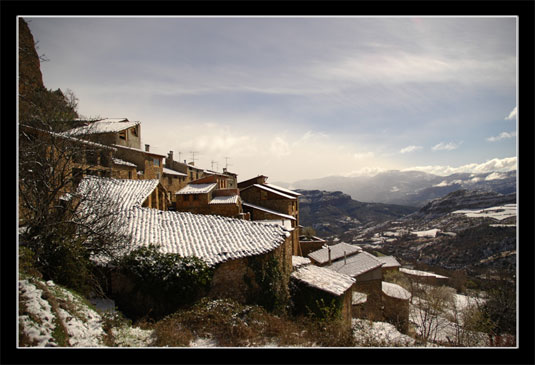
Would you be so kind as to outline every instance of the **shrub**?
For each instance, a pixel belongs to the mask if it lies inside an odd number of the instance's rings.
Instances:
[[[180,307],[192,304],[206,293],[209,288],[213,274],[213,269],[200,259],[195,257],[183,257],[177,254],[161,253],[155,245],[134,250],[122,258],[116,261],[120,273],[133,284],[132,289],[120,294],[116,300],[119,306],[127,313],[136,317],[146,315],[157,317],[170,313]]]

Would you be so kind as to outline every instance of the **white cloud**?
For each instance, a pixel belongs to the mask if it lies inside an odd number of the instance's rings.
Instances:
[[[511,131],[513,132],[504,132],[500,133],[500,135],[493,137],[491,137],[487,138],[487,141],[491,142],[495,142],[504,139],[516,137],[516,131]]]
[[[516,119],[517,113],[517,107],[515,107],[505,119],[506,120],[511,120]]]
[[[422,147],[420,146],[410,145],[400,150],[400,153],[403,154],[413,152],[422,149]]]
[[[278,157],[282,157],[290,155],[291,153],[290,145],[288,143],[285,139],[279,136],[276,136],[272,141],[270,147],[270,152],[274,155]]]
[[[353,157],[358,160],[370,159],[374,157],[374,153],[372,152],[366,152],[364,153],[355,153],[354,152]]]
[[[351,177],[364,176],[368,176],[372,177],[380,173],[387,171],[388,170],[383,168],[377,167],[365,167],[358,170],[355,170],[341,176]]]
[[[433,151],[444,150],[454,150],[458,148],[460,144],[461,143],[448,142],[450,143],[441,142],[440,143],[436,145],[433,147],[432,148]]]
[[[517,169],[517,157],[508,157],[510,158],[497,159],[499,158],[492,159],[480,164],[474,163],[457,167],[445,166],[417,166],[404,169],[400,171],[421,171],[441,176],[445,176],[457,173],[475,173],[498,172],[503,172],[512,171]]]

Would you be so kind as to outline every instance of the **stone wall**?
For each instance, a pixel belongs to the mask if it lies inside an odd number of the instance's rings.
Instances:
[[[228,261],[217,265],[214,274],[209,295],[212,297],[225,298],[232,298],[243,303],[256,297],[260,288],[255,280],[255,274],[254,270],[251,266],[251,260],[257,260],[265,262],[275,257],[279,264],[279,268],[282,275],[282,284],[287,291],[292,266],[291,259],[291,242],[287,238],[283,244],[271,252],[261,255]]]
[[[383,313],[385,320],[395,325],[400,332],[407,333],[408,329],[409,319],[409,300],[405,300],[388,296],[383,293],[382,297],[383,309]]]

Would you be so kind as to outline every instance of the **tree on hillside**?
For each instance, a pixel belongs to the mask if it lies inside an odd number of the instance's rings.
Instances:
[[[84,176],[91,175],[110,176],[113,148],[66,136],[58,133],[73,125],[72,121],[77,115],[77,98],[71,91],[65,95],[59,90],[54,92],[44,89],[33,38],[25,22],[21,18],[20,23],[19,64],[19,147],[18,159],[19,239],[20,245],[26,248],[20,252],[33,255],[35,268],[46,278],[84,292],[99,290],[95,274],[95,265],[92,258],[112,255],[127,238],[120,235],[118,227],[114,223],[114,211],[103,209],[94,211],[80,210],[81,205],[107,206],[105,201],[90,202],[87,197],[77,194],[77,185]]]

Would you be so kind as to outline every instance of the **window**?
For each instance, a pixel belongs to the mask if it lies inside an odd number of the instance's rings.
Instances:
[[[199,200],[199,195],[195,194],[194,196],[193,194],[193,200]]]
[[[123,140],[127,140],[127,137],[126,130],[122,130],[124,131],[120,131],[119,134],[119,138]]]
[[[158,158],[153,158],[153,160],[154,166],[158,166],[159,168],[160,164],[160,159]]]
[[[128,179],[132,179],[133,176],[131,175],[133,175],[132,172],[133,171],[128,171]]]
[[[168,176],[168,184],[171,185],[172,183],[172,177],[170,176]]]
[[[86,160],[88,164],[93,165],[98,165],[98,154],[94,151],[88,150],[86,153]]]
[[[106,167],[110,167],[111,165],[111,161],[110,156],[108,151],[102,150],[100,153],[100,157],[101,165]]]
[[[136,137],[138,136],[137,129],[137,127],[133,127],[132,129],[131,127],[131,131],[130,129],[132,135]]]
[[[189,200],[189,196],[187,195],[183,195],[183,201],[188,201]]]

